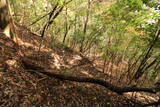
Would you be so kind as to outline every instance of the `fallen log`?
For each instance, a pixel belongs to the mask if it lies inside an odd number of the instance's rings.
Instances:
[[[39,72],[44,74],[50,77],[55,78],[62,80],[65,80],[77,82],[91,83],[95,84],[100,85],[118,94],[121,94],[129,92],[146,92],[156,94],[157,90],[156,88],[147,88],[131,87],[119,87],[112,84],[106,81],[99,79],[88,77],[80,77],[70,76],[62,74],[59,74],[52,71],[38,70],[39,71],[35,70],[30,70],[33,72]]]

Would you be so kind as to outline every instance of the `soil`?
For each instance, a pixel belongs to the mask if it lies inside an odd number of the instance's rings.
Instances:
[[[123,95],[119,95],[101,86],[88,83],[79,83],[70,81],[66,81],[53,78],[50,77],[36,71],[40,70],[52,70],[52,72],[60,73],[66,75],[81,76],[99,78],[105,80],[115,79],[108,75],[103,73],[95,67],[94,67],[92,62],[81,54],[61,45],[57,42],[53,47],[49,45],[51,42],[49,38],[43,39],[41,37],[37,36],[22,26],[17,26],[17,36],[15,41],[7,37],[3,34],[0,34],[0,106],[3,107],[122,107],[120,106],[127,107],[137,107],[143,104],[139,102],[129,99]],[[29,63],[31,65],[25,65],[25,62]]]

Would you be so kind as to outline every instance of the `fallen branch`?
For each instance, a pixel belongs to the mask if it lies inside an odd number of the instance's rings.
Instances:
[[[34,71],[36,72],[40,72],[50,77],[52,77],[62,80],[66,80],[78,82],[90,83],[97,84],[103,86],[108,89],[112,91],[118,93],[116,94],[121,94],[129,92],[143,92],[154,93],[154,94],[156,93],[156,89],[154,88],[145,88],[129,87],[119,87],[112,84],[106,81],[99,79],[92,78],[88,77],[79,77],[69,76],[61,74],[58,74],[52,71],[48,71],[42,70],[44,71]]]

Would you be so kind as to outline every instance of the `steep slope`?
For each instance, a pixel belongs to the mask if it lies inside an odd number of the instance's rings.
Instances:
[[[40,106],[49,107],[53,106],[58,107],[90,107],[104,107],[109,106],[113,107],[122,106],[138,106],[141,105],[128,99],[123,96],[117,94],[110,91],[103,87],[97,85],[86,83],[79,83],[73,82],[52,78],[38,71],[48,71],[58,73],[65,75],[70,75],[80,77],[89,77],[100,78],[106,80],[110,78],[107,74],[105,75],[93,66],[92,62],[87,59],[80,54],[66,47],[63,47],[57,43],[58,44],[51,48],[50,44],[51,42],[49,38],[44,39],[32,33],[24,27],[20,26],[17,26],[17,36],[14,41],[3,34],[0,34],[0,106],[28,106],[26,107],[33,106]]]

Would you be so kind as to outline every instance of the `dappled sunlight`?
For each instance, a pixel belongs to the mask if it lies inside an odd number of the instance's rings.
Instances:
[[[93,77],[94,76],[90,74],[86,71],[82,70],[81,73],[84,74],[89,77]]]
[[[71,65],[77,65],[78,63],[78,61],[82,60],[82,57],[79,55],[73,55],[71,59],[68,59],[68,63]]]
[[[10,38],[11,37],[10,32],[10,26],[8,24],[7,26],[4,30],[3,32],[6,36]]]
[[[85,107],[124,107],[133,107],[146,106],[155,102],[154,105],[158,106],[160,98],[159,91],[160,93],[160,75],[159,71],[160,65],[159,49],[160,22],[159,17],[160,5],[154,1],[153,3],[143,0],[124,0],[55,0],[30,0],[30,2],[19,0],[0,0],[0,91],[0,106],[8,107],[17,106],[27,107],[38,106],[51,107],[49,106],[62,107]],[[146,21],[151,19],[154,23]],[[153,13],[150,9],[155,10]]]
[[[126,96],[128,98],[135,98],[133,99],[137,100],[141,102],[145,102],[144,103],[147,101],[148,102],[154,102],[159,100],[159,97],[154,95],[150,96],[149,94],[136,92],[134,93],[128,92],[130,93],[125,93],[124,96]]]
[[[53,58],[54,56],[54,65],[51,65],[57,68],[58,69],[60,69],[61,65],[61,63],[60,56],[56,54],[51,54]]]
[[[5,61],[6,63],[7,64],[11,66],[12,66],[16,65],[17,61],[13,59],[14,60],[9,60]]]
[[[37,50],[39,50],[39,49],[44,52],[46,52],[53,51],[51,49],[46,47],[43,45],[41,47],[40,43],[37,42],[37,45],[27,42],[23,41],[22,39],[17,36],[16,38],[15,36],[15,43],[16,41],[19,45],[29,47],[33,47]],[[39,44],[39,45],[38,46],[38,44]]]
[[[77,60],[81,60],[83,58],[79,55],[73,55],[73,59]]]

